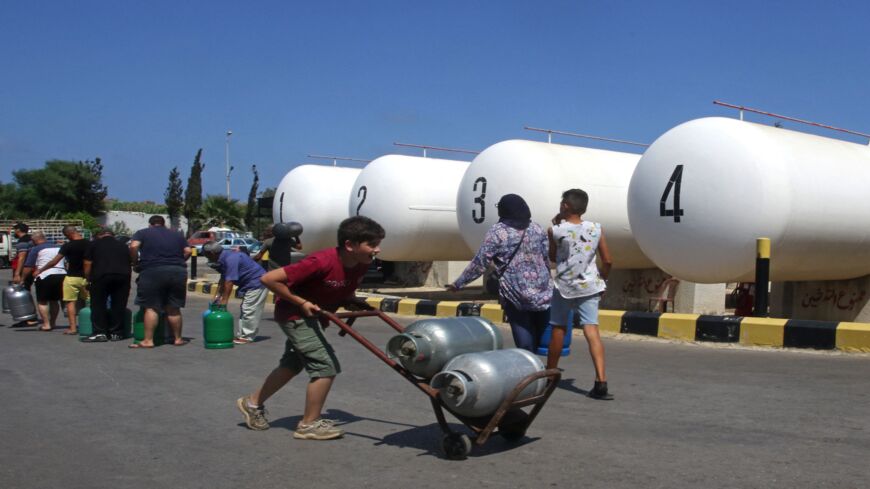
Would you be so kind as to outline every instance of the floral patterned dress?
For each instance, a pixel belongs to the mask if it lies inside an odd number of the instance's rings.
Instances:
[[[454,283],[455,287],[460,288],[482,275],[490,263],[494,263],[500,270],[504,269],[504,265],[510,258],[522,238],[522,244],[509,264],[500,279],[499,293],[500,299],[509,301],[520,310],[541,311],[548,309],[552,295],[553,285],[548,266],[548,237],[538,224],[531,222],[523,237],[523,231],[499,222],[492,226],[488,231],[479,250],[461,275]]]

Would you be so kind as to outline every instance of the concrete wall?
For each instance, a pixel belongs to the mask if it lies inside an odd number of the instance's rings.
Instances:
[[[97,219],[101,225],[110,226],[117,222],[123,222],[131,230],[131,234],[140,229],[148,227],[148,219],[154,214],[138,212],[120,211],[108,211]],[[187,220],[182,215],[177,224],[176,228],[186,231],[187,227]],[[173,228],[170,224],[168,215],[164,214],[162,216],[167,220],[167,227]]]
[[[788,282],[775,282],[771,284],[770,305],[770,315],[774,317],[813,320],[863,322],[870,322],[870,275],[854,279],[833,281]]]
[[[656,297],[658,289],[670,275],[657,268],[645,269],[612,270],[608,279],[608,287],[601,304],[602,309],[630,311],[648,311],[650,304],[650,299]],[[674,311],[680,313],[707,314],[721,314],[725,312],[725,297],[726,293],[725,284],[698,284],[680,280],[674,299]]]

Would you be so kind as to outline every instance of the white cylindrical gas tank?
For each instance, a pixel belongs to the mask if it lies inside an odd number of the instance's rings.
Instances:
[[[469,162],[399,155],[387,155],[378,158],[369,163],[358,176],[351,192],[347,211],[352,215],[363,215],[378,221],[385,229],[387,237],[382,243],[379,258],[391,261],[469,260],[473,255],[460,234],[456,216],[456,193],[463,175],[469,166]]]
[[[771,280],[797,281],[847,279],[870,274],[870,200],[866,197],[870,182],[870,148],[858,144],[727,118],[702,118],[679,125],[658,138],[646,151],[632,178],[628,202],[631,227],[643,251],[661,268],[679,278],[701,283],[717,283],[754,280],[756,238],[766,237],[771,239]]]
[[[488,229],[499,220],[496,204],[503,195],[513,193],[522,196],[529,205],[533,220],[545,229],[551,226],[551,219],[558,213],[562,192],[572,188],[580,188],[588,193],[590,200],[585,219],[601,223],[614,261],[614,268],[628,269],[653,267],[652,262],[644,256],[634,239],[629,227],[626,203],[628,185],[640,155],[618,152],[522,140],[507,140],[488,147],[474,159],[462,179],[457,196],[457,210],[460,230],[465,241],[472,250],[477,250]]]
[[[337,229],[341,221],[348,217],[348,200],[353,184],[361,169],[314,165],[300,165],[286,174],[277,187],[273,205],[273,219],[275,223],[296,221],[302,224],[304,230],[301,238],[304,252],[308,253],[321,249],[337,246]]]

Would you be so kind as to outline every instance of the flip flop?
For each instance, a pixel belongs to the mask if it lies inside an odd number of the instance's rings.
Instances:
[[[65,330],[63,333],[65,335],[78,335],[78,332],[76,331]]]
[[[191,340],[186,339],[182,339],[181,343],[173,342],[173,346],[183,346],[187,345],[190,341]]]
[[[50,328],[39,327],[38,330],[41,331],[45,332],[49,332],[53,330],[53,328],[49,327]]]
[[[151,349],[155,347],[153,346],[146,346],[141,344],[133,343],[128,345],[128,348],[135,349]]]

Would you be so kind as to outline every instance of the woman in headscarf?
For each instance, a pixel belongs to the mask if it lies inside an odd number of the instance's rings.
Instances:
[[[499,280],[499,301],[507,316],[516,346],[533,352],[537,349],[539,337],[546,327],[549,319],[549,307],[553,286],[548,267],[548,240],[546,232],[537,224],[531,221],[530,208],[521,196],[514,194],[506,194],[497,203],[499,221],[489,229],[480,248],[472,260],[457,280],[446,288],[456,291],[482,275],[490,264],[494,264]]]

